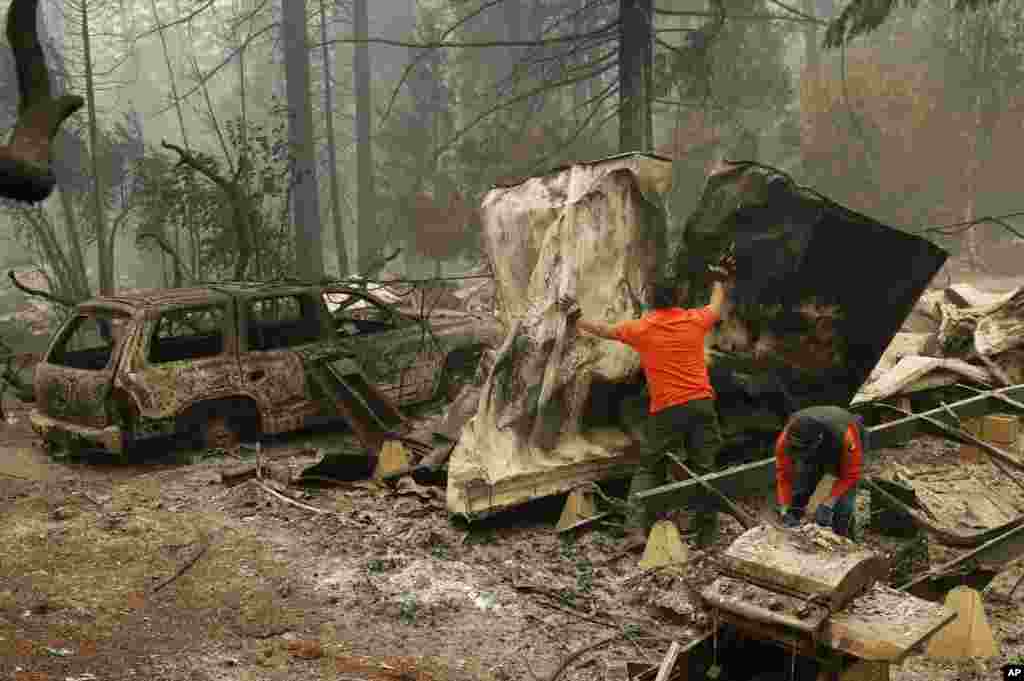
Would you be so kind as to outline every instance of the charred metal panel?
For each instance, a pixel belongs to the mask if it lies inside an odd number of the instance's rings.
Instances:
[[[722,362],[728,367],[746,363],[746,384],[775,385],[792,400],[787,411],[817,404],[848,404],[949,254],[927,240],[897,230],[848,209],[797,183],[777,169],[746,162],[731,164],[710,177],[698,208],[685,225],[682,245],[673,259],[676,276],[690,284],[689,305],[706,304],[709,286],[705,268],[734,243],[738,275],[734,292],[735,308],[722,321],[712,344],[729,357]],[[720,371],[715,388],[725,395],[741,392]]]

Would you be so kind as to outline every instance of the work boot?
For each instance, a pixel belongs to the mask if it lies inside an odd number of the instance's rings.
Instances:
[[[697,549],[706,549],[711,547],[717,539],[719,535],[720,523],[717,511],[711,510],[706,511],[695,513],[695,528],[696,532],[695,545]]]
[[[673,519],[681,535],[687,535],[696,532],[698,527],[697,515],[695,511],[691,509],[680,509],[675,512]]]

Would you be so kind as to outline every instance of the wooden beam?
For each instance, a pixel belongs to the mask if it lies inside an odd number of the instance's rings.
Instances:
[[[775,462],[773,457],[733,467],[704,476],[703,480],[727,497],[736,498],[769,490],[775,485]],[[706,490],[702,483],[694,478],[662,486],[637,494],[635,500],[654,511],[667,510],[695,504],[709,505],[723,511],[727,511],[724,504],[714,495]]]
[[[959,428],[960,424],[958,420],[964,420],[991,413],[1006,411],[1013,406],[1012,402],[1024,401],[1024,385],[1018,385],[983,393],[948,405],[869,428],[870,444],[872,448],[885,448],[907,440],[912,437],[922,428],[921,417],[941,421],[952,428]],[[1010,403],[1002,398],[1009,398]]]

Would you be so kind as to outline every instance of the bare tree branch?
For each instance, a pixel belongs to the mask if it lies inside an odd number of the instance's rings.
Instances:
[[[145,232],[138,234],[136,240],[137,244],[147,238],[152,239],[160,249],[172,259],[175,267],[175,273],[174,284],[175,288],[180,288],[183,283],[183,279],[190,281],[194,281],[194,276],[188,272],[184,263],[179,255],[173,247],[169,244],[164,236],[153,232]]]
[[[616,60],[601,68],[584,75],[551,83],[546,84],[499,103],[481,113],[469,123],[456,132],[447,142],[435,150],[433,156],[437,158],[448,150],[470,130],[482,121],[495,113],[508,106],[546,91],[584,81],[602,74],[618,66],[618,61]]]
[[[428,49],[451,48],[482,48],[505,47],[535,47],[575,41],[604,34],[616,28],[620,22],[616,19],[591,32],[561,36],[543,39],[515,41],[483,41],[477,42],[441,41],[421,43],[386,39],[373,37],[362,40],[356,39],[335,39],[322,43],[313,44],[309,47],[322,47],[326,44],[333,44],[342,43],[353,44],[358,43],[377,44],[402,47]]]
[[[14,270],[9,270],[8,275],[14,286],[19,290],[28,295],[40,297],[44,299],[65,307],[72,308],[76,306],[78,302],[64,298],[42,290],[36,289],[26,286],[19,281],[16,276]]]
[[[413,70],[425,57],[427,53],[423,52],[407,65],[393,89],[388,104],[378,125],[382,125],[389,118],[400,91]],[[440,39],[444,41],[461,26],[478,16],[489,8],[506,1],[507,0],[489,0],[472,12],[450,26],[442,32]]]
[[[189,23],[196,17],[214,5],[214,0],[206,0],[202,5],[183,17],[166,23],[162,23],[158,20],[155,26],[144,32],[134,36],[134,40],[140,40],[175,26]]]
[[[235,47],[231,49],[221,62],[204,74],[197,84],[179,97],[179,101],[184,101],[200,90],[203,85],[207,82],[223,68],[232,62],[235,56],[241,51],[247,48],[255,39],[277,27],[279,25],[275,22],[263,27],[249,35]],[[153,112],[149,115],[157,116],[170,111],[174,104],[169,105]]]

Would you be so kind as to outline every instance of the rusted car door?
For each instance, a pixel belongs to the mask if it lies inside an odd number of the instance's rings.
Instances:
[[[324,300],[330,312],[336,329],[342,341],[351,347],[366,375],[379,389],[397,405],[410,404],[430,399],[436,390],[445,357],[440,346],[427,330],[413,319],[392,310],[372,296],[352,289],[327,287],[323,290]]]
[[[197,403],[238,394],[240,386],[239,367],[236,354],[236,338],[232,300],[226,298],[216,303],[152,311],[147,317],[141,341],[125,375],[127,388],[136,396],[142,416],[152,419],[173,418]]]
[[[301,359],[293,348],[324,341],[326,329],[321,328],[318,303],[313,295],[306,293],[290,293],[240,300],[239,307],[241,335],[239,357],[243,384],[247,392],[256,398],[265,416],[264,431],[275,432],[301,427],[307,411],[315,411],[318,407],[312,403]]]
[[[57,333],[43,361],[36,366],[34,382],[38,406],[43,414],[72,423],[101,429],[111,424],[111,415],[108,409],[108,401],[122,345],[131,327],[131,318],[127,313],[111,309],[82,309],[67,321]]]

